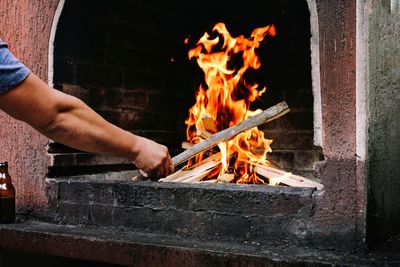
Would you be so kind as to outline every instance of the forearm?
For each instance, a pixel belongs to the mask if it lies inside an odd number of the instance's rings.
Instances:
[[[11,90],[4,94],[0,95],[0,108],[12,116],[27,123],[51,139],[72,147],[82,150],[92,152],[105,152],[129,159],[140,169],[144,172],[159,177],[161,177],[173,171],[173,165],[167,148],[148,139],[134,135],[106,121],[99,115],[80,100],[74,97],[51,88],[37,77],[31,73],[25,81]]]
[[[84,151],[100,153],[105,152],[129,159],[134,161],[139,148],[140,138],[111,124],[105,120],[81,101],[71,96],[64,96],[64,104],[54,113],[56,114],[49,124],[38,124],[35,128],[49,138],[53,140]]]
[[[138,137],[111,124],[105,120],[80,100],[74,97],[51,88],[32,73],[22,84],[3,95],[0,96],[0,107],[12,116],[29,124],[37,130],[48,137],[53,140],[81,150],[92,152],[105,152],[110,153],[133,160],[138,147]]]

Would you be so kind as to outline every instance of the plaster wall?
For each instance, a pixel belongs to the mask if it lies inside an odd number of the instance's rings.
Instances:
[[[367,101],[368,127],[367,173],[368,195],[367,232],[371,242],[399,232],[400,218],[400,202],[399,198],[400,186],[400,80],[400,18],[396,6],[391,5],[393,1],[382,1],[372,0],[365,3],[371,7],[366,12],[368,20],[368,73]]]
[[[357,228],[359,213],[365,211],[357,209],[357,198],[356,151],[356,27],[356,0],[342,1],[317,1],[320,40],[321,96],[323,129],[322,133],[324,161],[319,163],[317,167],[318,177],[322,178],[325,188],[324,192],[318,196],[319,200],[316,210],[315,223],[311,231],[316,234],[320,231],[325,233],[330,232],[337,237],[338,244],[352,244],[363,235]],[[344,237],[348,241],[340,240],[340,236]]]
[[[10,166],[10,173],[13,179],[17,192],[17,204],[19,208],[33,209],[39,207],[43,207],[47,202],[47,198],[45,195],[45,179],[49,158],[46,152],[46,146],[49,140],[44,137],[27,125],[14,119],[0,111],[0,143],[1,151],[0,160],[9,162]],[[0,35],[3,40],[8,43],[11,51],[34,73],[44,80],[47,80],[48,45],[51,26],[58,0],[0,0]]]

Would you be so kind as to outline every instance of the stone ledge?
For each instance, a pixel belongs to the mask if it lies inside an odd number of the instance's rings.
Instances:
[[[18,223],[0,225],[0,248],[82,260],[139,267],[155,266],[172,267],[178,266],[203,267],[233,266],[250,267],[279,266],[398,266],[400,262],[400,257],[397,250],[388,250],[385,246],[379,250],[365,254],[353,254],[349,252],[336,253],[332,251],[311,249],[292,245],[282,246],[273,243],[262,246],[255,244],[237,244],[230,242],[206,242],[195,239],[186,239],[179,236],[163,235],[157,235],[127,230],[126,228],[96,227],[77,225],[70,225],[54,224],[30,220]],[[400,237],[395,245],[389,242],[387,246],[399,248]]]
[[[50,198],[50,210],[49,214],[50,222],[78,225],[77,224],[107,227],[117,227],[121,226],[138,231],[152,233],[178,235],[187,238],[198,238],[204,240],[220,242],[254,242],[262,244],[270,242],[305,244],[310,242],[309,238],[315,204],[314,194],[315,190],[311,188],[277,187],[265,186],[220,184],[190,184],[151,182],[113,181],[97,181],[81,179],[48,179],[48,194]]]
[[[166,267],[171,266],[240,266],[244,267],[251,266],[329,266],[342,260],[339,256],[329,252],[301,249],[294,247],[280,247],[273,244],[266,246],[260,246],[256,244],[241,244],[206,242],[200,242],[194,239],[183,239],[178,236],[157,235],[134,232],[123,229],[84,226],[58,225],[35,221],[29,221],[20,223],[0,225],[0,248],[4,248],[16,250],[70,258],[131,266],[162,266]]]

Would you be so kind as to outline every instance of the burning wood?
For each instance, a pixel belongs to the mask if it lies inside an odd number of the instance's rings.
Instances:
[[[320,183],[307,178],[291,174],[293,173],[283,171],[276,168],[264,165],[257,165],[255,168],[256,173],[265,177],[269,179],[271,184],[282,184],[290,186],[299,187],[309,187],[316,188],[319,190],[323,190],[323,185]]]
[[[179,170],[165,178],[159,180],[165,182],[199,182],[204,178],[216,167],[221,164],[220,161],[221,157],[221,153],[217,153],[213,155],[195,165],[190,168],[185,167]]]
[[[166,182],[173,182],[194,183],[198,182],[207,183],[232,183],[235,178],[233,173],[226,173],[219,175],[217,179],[203,180],[205,178],[214,171],[212,168],[220,165],[218,164],[214,165],[215,161],[212,163],[210,162],[202,164],[190,170],[179,170],[173,174],[159,181]],[[269,181],[269,185],[283,185],[297,187],[306,187],[315,188],[318,190],[322,190],[324,188],[322,184],[313,180],[300,176],[278,169],[274,167],[262,165],[257,165],[255,168],[257,174],[262,176]]]
[[[206,130],[199,129],[198,131],[197,129],[197,137],[200,137],[201,140],[203,140],[211,136],[212,134],[212,133]]]
[[[198,154],[207,150],[238,135],[243,132],[278,118],[289,112],[289,109],[285,101],[278,104],[256,115],[245,120],[238,124],[210,136],[204,140],[191,147],[182,153],[174,157],[172,160],[175,166],[176,166],[190,159]]]
[[[183,143],[182,141],[182,146],[181,144],[182,149],[188,149],[194,146],[194,144],[184,141]]]
[[[194,157],[200,153],[212,148],[222,142],[224,142],[234,137],[243,132],[278,118],[289,112],[289,109],[285,101],[278,104],[258,114],[243,121],[237,125],[233,126],[208,137],[204,140],[196,144],[192,144],[184,141],[181,145],[188,149],[180,154],[172,158],[173,163],[175,167],[182,163],[183,163]],[[136,180],[146,179],[138,173],[134,178]]]
[[[276,33],[273,25],[255,29],[249,38],[245,38],[243,35],[235,38],[231,36],[223,23],[219,23],[214,26],[212,35],[205,33],[189,52],[189,59],[195,59],[203,71],[205,80],[198,90],[195,104],[189,111],[189,117],[185,122],[187,126],[187,140],[182,145],[186,150],[172,159],[175,166],[188,162],[185,167],[173,174],[161,180],[165,182],[216,182],[256,183],[283,184],[294,186],[301,186],[323,188],[320,184],[299,176],[273,168],[267,159],[267,153],[272,152],[270,145],[273,141],[264,138],[264,132],[259,130],[257,126],[271,121],[289,112],[287,104],[282,102],[265,110],[250,110],[250,104],[266,92],[266,87],[260,89],[257,83],[245,81],[244,75],[248,69],[258,69],[261,64],[256,52],[266,36],[274,37]],[[214,152],[217,145],[220,152]]]
[[[217,153],[195,165],[188,169],[185,167],[171,175],[160,180],[162,182],[172,182],[195,183],[199,182],[208,183],[232,183],[236,176],[232,173],[219,174],[216,179],[202,180],[212,173],[217,173],[216,169],[220,168],[221,153]],[[298,187],[308,187],[315,188],[320,191],[324,188],[322,184],[316,181],[281,170],[271,163],[271,166],[255,164],[255,172],[268,180],[270,185],[284,185]]]
[[[195,154],[195,158],[190,160],[188,166],[203,159],[203,152],[217,145],[222,154],[220,176],[227,173],[236,175],[234,181],[242,183],[262,183],[252,171],[249,164],[243,164],[243,160],[251,159],[252,162],[263,162],[267,153],[271,151],[270,144],[272,140],[265,139],[262,131],[258,130],[257,126],[282,115],[289,111],[286,103],[282,103],[263,112],[260,110],[250,111],[250,104],[258,98],[266,91],[266,87],[260,88],[257,83],[247,81],[244,77],[247,70],[252,69],[258,69],[261,65],[256,52],[266,36],[275,36],[275,27],[271,25],[254,30],[248,39],[242,35],[236,38],[231,36],[223,23],[218,23],[214,26],[212,34],[206,33],[200,38],[189,52],[189,59],[195,59],[204,73],[204,83],[198,88],[195,105],[189,111],[189,117],[185,122],[187,126],[187,142],[199,144],[189,149],[182,154],[182,158],[186,160]],[[267,121],[263,116],[275,109],[283,108],[274,115],[269,114]],[[234,161],[230,161],[226,155],[234,155]],[[258,154],[252,153],[256,150],[263,152]]]
[[[202,119],[203,126],[206,131],[210,133],[214,133],[218,132],[217,127],[212,117],[209,116],[211,115],[205,115]]]
[[[223,173],[225,174],[220,174],[217,179],[217,182],[224,183],[230,183],[234,181],[235,177],[236,176],[232,173]]]
[[[210,136],[206,139],[197,144],[193,144],[188,142],[183,142],[181,147],[187,150],[173,158],[174,165],[176,166],[215,146],[221,142],[225,142],[230,139],[245,131],[258,126],[264,123],[269,122],[289,112],[286,102],[282,102],[277,105],[236,125]],[[235,179],[235,173],[218,173],[221,166],[221,160],[222,154],[219,152],[197,163],[189,168],[186,166],[165,178],[161,179],[162,182],[176,182],[193,183],[197,182],[216,183],[232,183]],[[319,183],[306,178],[283,171],[275,167],[254,163],[254,172],[268,180],[269,184],[276,185],[281,184],[290,186],[305,187],[312,187],[322,191],[323,185]],[[211,174],[215,174],[210,176],[218,178],[206,179]],[[245,163],[252,164],[249,160],[244,160]],[[232,158],[232,152],[228,157]]]

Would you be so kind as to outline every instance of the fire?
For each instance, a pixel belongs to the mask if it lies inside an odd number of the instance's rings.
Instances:
[[[196,95],[196,103],[189,111],[189,117],[185,122],[187,126],[187,142],[196,143],[201,141],[200,135],[211,129],[204,124],[204,118],[211,118],[215,125],[214,131],[220,131],[237,124],[246,119],[261,112],[261,110],[250,110],[250,105],[265,92],[266,88],[260,88],[257,83],[250,84],[246,82],[243,76],[248,69],[259,69],[261,65],[260,60],[256,53],[262,42],[266,36],[276,36],[275,26],[271,25],[253,30],[249,38],[242,36],[232,37],[223,23],[217,23],[213,28],[213,32],[217,35],[214,39],[206,32],[188,53],[189,59],[195,59],[204,73],[205,86],[200,85]],[[221,167],[218,174],[234,172],[236,183],[264,183],[264,180],[258,177],[253,170],[255,164],[266,163],[266,154],[272,151],[270,145],[273,141],[264,138],[264,133],[256,127],[240,134],[228,141],[218,144],[221,154]],[[201,161],[205,154],[197,156],[190,164]],[[238,62],[235,67],[231,65]]]

